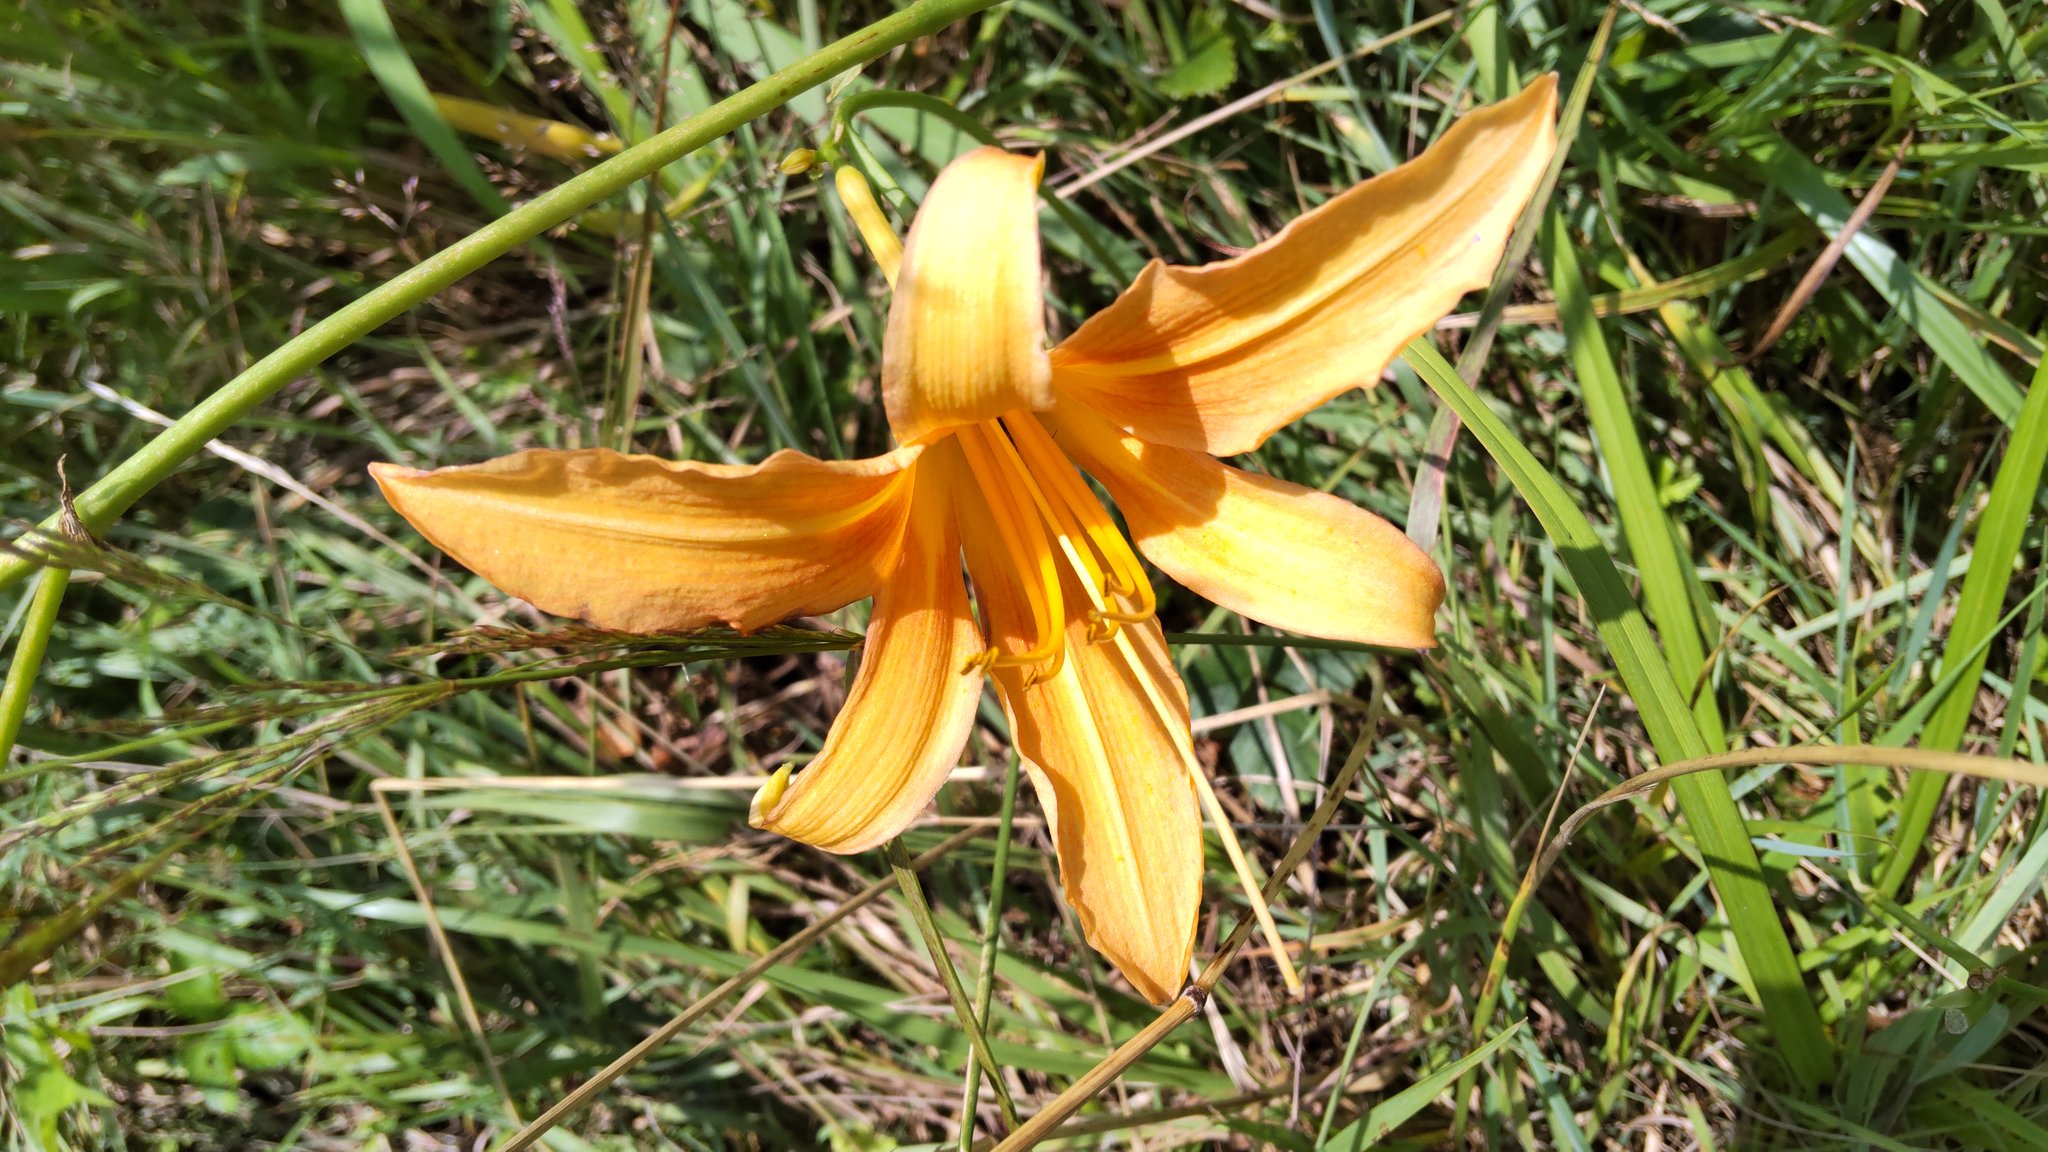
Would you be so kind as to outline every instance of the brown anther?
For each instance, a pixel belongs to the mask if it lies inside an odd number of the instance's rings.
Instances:
[[[1097,610],[1091,610],[1088,614],[1088,639],[1090,643],[1101,643],[1114,639],[1119,628],[1118,621]]]

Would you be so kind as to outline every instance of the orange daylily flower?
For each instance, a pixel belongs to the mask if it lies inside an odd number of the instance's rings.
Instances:
[[[527,451],[477,465],[420,471],[382,463],[372,469],[392,505],[445,553],[543,610],[622,630],[750,629],[874,596],[870,630],[850,696],[818,755],[793,778],[785,767],[753,800],[751,822],[835,853],[871,849],[899,833],[922,811],[957,761],[972,730],[985,672],[992,677],[1053,833],[1065,895],[1090,941],[1155,1003],[1174,996],[1187,976],[1204,874],[1187,699],[1164,642],[1147,573],[1076,464],[1112,494],[1142,555],[1192,591],[1255,620],[1313,636],[1429,648],[1444,582],[1434,563],[1389,523],[1339,498],[1221,463],[1350,386],[1374,383],[1394,353],[1487,279],[1554,149],[1555,79],[1545,77],[1516,97],[1465,116],[1417,160],[1344,192],[1240,257],[1192,269],[1150,264],[1122,297],[1049,352],[1045,347],[1036,205],[1042,159],[985,147],[954,160],[931,186],[902,249],[882,358],[882,394],[899,449],[872,459],[830,462],[783,450],[755,467],[680,463],[601,450]]]

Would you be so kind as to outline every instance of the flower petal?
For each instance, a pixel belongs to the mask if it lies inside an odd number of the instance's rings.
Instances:
[[[1062,447],[1110,491],[1142,552],[1173,579],[1215,603],[1275,627],[1314,636],[1400,647],[1434,647],[1433,616],[1445,593],[1438,565],[1389,522],[1330,494],[1227,466],[1200,452],[1142,441],[1070,402],[1045,421]]]
[[[390,504],[437,547],[507,592],[554,614],[628,631],[686,630],[720,622],[748,631],[789,617],[827,611],[872,594],[894,558],[910,488],[906,469],[919,453],[911,448],[864,461],[826,462],[785,450],[754,466],[673,462],[600,450],[521,452],[475,465],[426,471],[379,463],[370,467]]]
[[[984,676],[967,664],[983,647],[972,617],[960,567],[959,546],[945,492],[932,469],[922,467],[896,566],[876,595],[874,612],[853,688],[819,755],[791,781],[786,767],[753,798],[749,823],[835,853],[853,853],[876,847],[900,832],[922,811],[957,762],[974,724]]]
[[[1018,751],[1025,759],[1054,840],[1065,895],[1091,945],[1110,959],[1142,995],[1156,1004],[1175,996],[1187,979],[1202,888],[1203,864],[1200,820],[1192,783],[1186,696],[1155,621],[1124,626],[1109,642],[1089,643],[1086,625],[1077,621],[1069,629],[1066,660],[1057,674],[1026,688],[1024,669],[998,668],[996,672]]]
[[[1282,426],[1351,386],[1373,384],[1399,348],[1446,313],[1466,291],[1486,285],[1518,215],[1537,185],[1554,149],[1555,76],[1545,76],[1511,99],[1465,115],[1419,158],[1340,194],[1240,257],[1195,268],[1149,264],[1115,304],[1093,317],[1052,353],[1055,392],[1084,402],[1145,440],[1226,456],[1249,451]]]
[[[996,417],[1007,411],[1050,407],[1049,369],[1045,352],[1036,189],[1043,167],[1042,155],[1023,156],[984,146],[953,160],[934,181],[914,220],[904,248],[886,331],[882,370],[882,391],[889,423],[900,443],[922,443],[957,425]]]

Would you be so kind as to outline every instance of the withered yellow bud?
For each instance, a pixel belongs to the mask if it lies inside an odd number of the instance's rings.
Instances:
[[[793,151],[783,158],[778,166],[784,175],[791,176],[801,175],[810,171],[817,165],[817,152],[809,148],[800,148]]]
[[[849,164],[840,164],[835,171],[835,186],[842,202],[859,231],[873,258],[880,267],[889,283],[893,286],[902,256],[902,243],[874,196],[866,179],[858,169]]]

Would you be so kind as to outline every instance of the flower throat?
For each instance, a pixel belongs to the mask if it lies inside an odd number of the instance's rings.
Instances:
[[[1056,674],[1063,662],[1067,614],[1060,569],[1063,564],[1088,604],[1076,614],[1087,621],[1090,644],[1112,639],[1121,625],[1149,620],[1157,604],[1148,579],[1121,531],[1037,419],[1028,412],[1012,412],[999,418],[964,426],[954,433],[979,490],[989,506],[994,533],[1025,603],[1031,643],[1019,652],[993,645],[969,661],[967,667],[1026,666],[1032,683]]]

